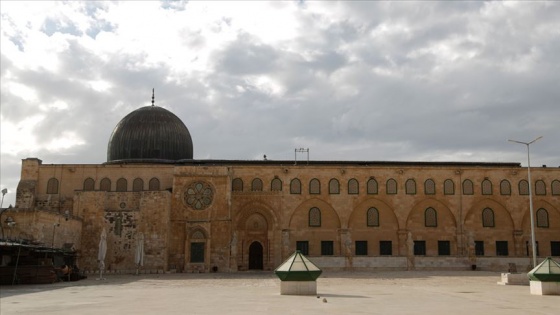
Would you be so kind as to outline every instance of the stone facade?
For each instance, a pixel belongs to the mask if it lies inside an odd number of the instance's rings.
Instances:
[[[47,164],[36,158],[23,159],[21,178],[17,192],[16,208],[6,211],[2,218],[10,216],[18,223],[10,228],[4,225],[5,235],[12,239],[28,239],[57,247],[69,242],[79,251],[79,266],[86,271],[96,271],[98,243],[102,229],[107,231],[108,248],[105,263],[108,272],[134,270],[135,242],[137,235],[143,233],[145,240],[144,272],[231,272],[252,269],[273,270],[299,247],[322,269],[470,269],[474,265],[486,270],[502,270],[513,261],[521,269],[529,267],[531,257],[527,244],[530,239],[529,197],[526,193],[527,170],[516,163],[384,162],[336,162],[314,161],[295,165],[293,161],[248,161],[192,160],[174,164],[103,164],[95,165],[67,164],[63,165]],[[560,256],[560,168],[539,167],[531,169],[538,257]]]

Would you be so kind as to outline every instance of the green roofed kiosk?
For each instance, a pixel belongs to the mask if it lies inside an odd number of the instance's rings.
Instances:
[[[531,294],[538,295],[560,295],[560,264],[552,259],[553,258],[549,257],[542,262],[534,268],[527,274],[530,280],[530,290]]]
[[[281,295],[316,295],[317,291],[317,285],[316,280],[322,272],[321,270],[298,250],[284,262],[274,271],[281,281]]]

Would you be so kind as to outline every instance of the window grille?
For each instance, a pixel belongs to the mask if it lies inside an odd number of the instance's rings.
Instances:
[[[160,183],[159,179],[158,179],[154,177],[149,182],[149,190],[152,191],[159,191],[160,189]]]
[[[232,182],[232,191],[240,192],[243,191],[243,182],[241,178],[234,178]]]
[[[551,184],[551,191],[552,195],[560,195],[560,181],[558,180],[553,180]]]
[[[466,195],[472,195],[474,194],[474,190],[473,183],[471,180],[468,179],[463,181],[463,194]]]
[[[126,192],[127,190],[127,180],[123,178],[121,178],[117,180],[116,185],[116,191],[119,192]]]
[[[348,194],[359,194],[359,182],[355,179],[350,179],[348,182]]]
[[[319,180],[315,178],[316,179],[312,179],[309,184],[309,193],[312,194],[320,194],[320,184]]]
[[[435,182],[431,179],[427,179],[424,184],[425,194],[428,195],[434,195],[435,193]]]
[[[83,190],[86,191],[94,191],[95,189],[95,181],[91,178],[87,178],[84,182],[83,186]]]
[[[425,210],[425,227],[437,227],[437,213],[435,209],[430,207]]]
[[[414,241],[414,255],[426,255],[426,242],[424,241]]]
[[[257,178],[256,178],[252,181],[251,186],[251,190],[254,191],[262,191],[263,189],[263,183],[261,179]]]
[[[405,184],[405,193],[408,194],[412,194],[412,195],[416,194],[416,182],[412,179],[408,179]]]
[[[508,241],[496,241],[496,256],[508,256],[509,254],[508,245]]]
[[[47,187],[47,194],[58,194],[58,181],[56,178],[52,178],[48,180]]]
[[[103,191],[111,191],[111,183],[110,179],[106,178],[103,178],[100,183],[100,190]]]
[[[447,195],[454,195],[455,191],[454,190],[454,182],[450,179],[448,179],[444,181],[444,194]]]
[[[392,255],[392,241],[391,241],[381,240],[383,241],[379,241],[380,255]]]
[[[321,255],[333,255],[334,253],[334,242],[332,241],[321,241]]]
[[[367,226],[374,227],[378,227],[379,225],[379,213],[377,209],[373,207],[367,210]]]
[[[449,256],[451,251],[450,241],[438,241],[438,255],[443,256]]]
[[[490,180],[485,179],[485,180],[482,181],[482,185],[481,186],[482,190],[482,194],[485,195],[491,195],[492,193],[492,184]]]
[[[309,242],[307,241],[297,241],[296,244],[296,250],[298,250],[304,255],[309,255]]]
[[[355,241],[355,254],[356,256],[360,256],[360,255],[364,256],[368,255],[368,250],[367,241]]]
[[[309,226],[312,227],[320,227],[321,225],[321,212],[319,208],[315,207],[314,207],[309,210]]]
[[[376,180],[372,178],[373,179],[369,179],[367,183],[367,193],[370,194],[378,194],[378,184]]]
[[[282,181],[278,178],[274,178],[271,183],[271,191],[282,191]]]
[[[529,195],[529,186],[527,181],[525,180],[521,180],[518,185],[519,187],[519,195]]]
[[[140,178],[135,178],[133,182],[133,191],[137,192],[139,191],[143,191],[144,187],[144,183],[142,179]]]
[[[482,226],[485,227],[495,227],[494,214],[493,210],[489,208],[485,208],[482,212]]]
[[[389,194],[397,194],[397,184],[396,180],[392,179],[389,179],[386,184],[386,193]]]
[[[535,184],[535,194],[538,195],[546,195],[546,187],[545,182],[541,180],[537,180]]]
[[[301,182],[299,179],[295,178],[294,180],[293,178],[290,184],[290,193],[293,194],[301,194]]]
[[[537,210],[536,215],[537,227],[544,228],[548,228],[549,226],[549,218],[547,210],[543,208],[541,208]]]
[[[484,241],[475,241],[475,255],[478,256],[484,256]]]
[[[507,180],[502,180],[500,184],[500,191],[501,195],[511,195],[511,186],[509,181]]]
[[[340,189],[339,182],[338,180],[333,178],[329,182],[329,194],[338,194],[340,193]]]

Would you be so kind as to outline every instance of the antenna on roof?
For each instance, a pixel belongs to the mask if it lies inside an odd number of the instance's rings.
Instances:
[[[155,90],[153,87],[152,92],[152,106],[154,106],[155,99],[154,101],[155,98],[154,95],[155,94]]]

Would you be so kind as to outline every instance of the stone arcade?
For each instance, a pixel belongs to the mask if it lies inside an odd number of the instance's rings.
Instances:
[[[521,272],[530,268],[530,227],[527,171],[518,163],[348,161],[309,161],[302,162],[270,160],[193,160],[193,145],[189,131],[180,119],[168,110],[152,105],[134,110],[117,125],[109,141],[106,164],[44,164],[39,158],[27,158],[22,161],[21,179],[17,189],[16,207],[3,213],[2,220],[8,216],[18,223],[9,230],[9,238],[39,242],[57,247],[72,243],[79,255],[78,264],[83,271],[96,272],[99,236],[104,227],[107,231],[106,272],[135,272],[135,240],[142,233],[144,237],[144,265],[141,272],[232,272],[252,269],[273,270],[297,249],[311,258],[321,269],[466,269],[505,270],[510,263],[516,263]],[[560,256],[560,168],[537,167],[531,170],[533,181],[536,237],[539,257]]]

